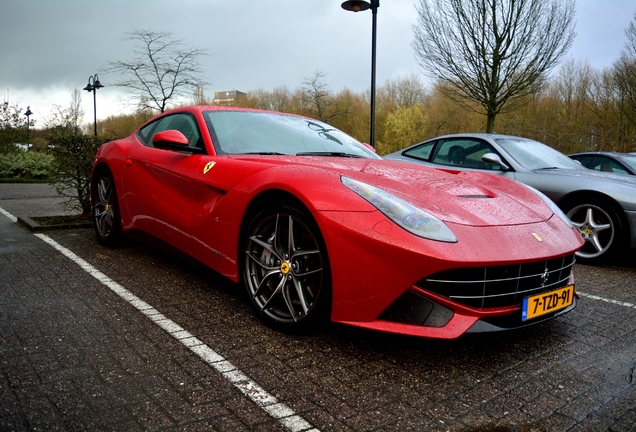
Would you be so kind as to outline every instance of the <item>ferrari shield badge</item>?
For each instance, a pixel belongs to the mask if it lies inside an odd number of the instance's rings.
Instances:
[[[213,161],[209,162],[205,165],[203,172],[204,175],[208,173],[212,167],[217,163]]]
[[[289,273],[290,270],[290,266],[288,262],[283,262],[281,265],[281,271],[284,275],[285,274]]]

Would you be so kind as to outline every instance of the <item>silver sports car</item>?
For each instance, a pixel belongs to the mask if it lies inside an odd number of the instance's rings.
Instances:
[[[585,240],[585,245],[577,254],[577,260],[584,263],[597,264],[605,261],[613,255],[626,247],[636,248],[636,177],[597,171],[586,168],[567,156],[540,142],[518,137],[494,134],[458,134],[438,137],[385,156],[385,159],[399,160],[431,166],[451,172],[466,170],[480,170],[502,175],[519,181],[544,193],[564,211]]]

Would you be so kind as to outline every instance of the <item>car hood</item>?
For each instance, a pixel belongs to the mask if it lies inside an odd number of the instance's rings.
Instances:
[[[371,183],[404,199],[433,214],[446,222],[474,226],[514,225],[535,223],[549,219],[554,214],[548,207],[534,192],[517,182],[492,174],[480,172],[463,172],[452,174],[435,169],[423,167],[412,168],[412,164],[388,161],[372,161],[361,171],[376,178],[376,183]]]
[[[632,187],[636,187],[636,176],[632,176],[608,172],[604,172],[585,168],[577,169],[555,168],[547,168],[543,169],[539,169],[532,171],[536,174],[540,174],[560,176],[575,177],[580,179],[584,179],[595,182],[606,182],[624,185],[628,185]]]
[[[341,183],[340,176],[346,176],[385,190],[427,211],[445,222],[474,226],[494,226],[528,224],[544,221],[552,217],[553,213],[545,203],[531,190],[517,182],[495,175],[479,172],[463,172],[456,174],[450,174],[439,170],[396,161],[367,159],[355,159],[320,157],[301,157],[258,157],[258,162],[270,165],[268,169],[287,170],[291,164],[296,168],[302,166],[313,174],[305,178],[318,179],[322,186],[333,189],[335,181],[342,186],[339,190],[346,189],[345,193],[349,193],[348,188]],[[351,208],[370,208],[356,206],[351,203]],[[330,210],[351,210],[333,208]]]

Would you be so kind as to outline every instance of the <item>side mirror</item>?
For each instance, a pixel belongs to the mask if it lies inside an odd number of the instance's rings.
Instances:
[[[153,145],[157,148],[163,149],[184,150],[183,147],[187,147],[189,144],[188,140],[183,133],[177,130],[167,130],[156,133],[153,137]]]
[[[481,160],[484,162],[498,165],[503,171],[507,171],[511,168],[508,165],[503,162],[499,155],[498,155],[494,153],[487,153],[483,155],[482,154]]]
[[[376,149],[374,147],[367,143],[362,143],[365,147],[375,153],[376,153]]]
[[[190,147],[189,142],[185,135],[181,132],[177,130],[167,130],[156,133],[153,137],[153,144],[156,149],[169,150],[193,154],[203,154],[204,150],[197,147]]]

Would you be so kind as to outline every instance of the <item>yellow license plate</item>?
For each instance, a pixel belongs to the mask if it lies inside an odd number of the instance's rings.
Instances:
[[[568,307],[573,303],[574,297],[574,285],[570,285],[553,291],[552,291],[539,294],[525,298],[522,305],[522,321],[530,319]]]

